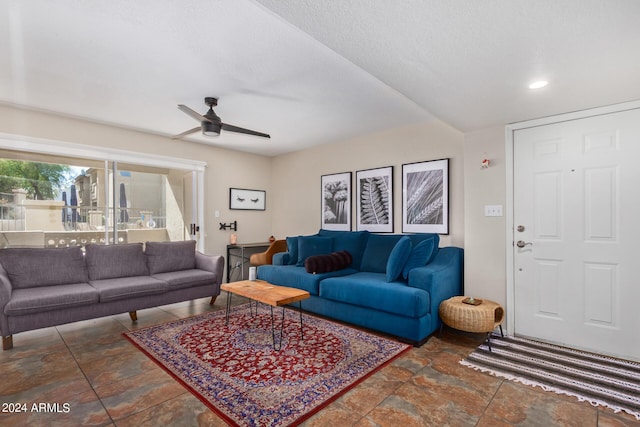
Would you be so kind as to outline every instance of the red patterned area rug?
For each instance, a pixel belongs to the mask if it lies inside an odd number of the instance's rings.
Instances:
[[[124,333],[126,337],[230,424],[240,426],[287,426],[299,424],[358,383],[407,350],[411,346],[303,313],[304,335],[301,340],[300,317],[298,311],[286,308],[281,350],[277,351],[273,348],[271,314],[268,306],[262,306],[252,317],[249,304],[231,308],[229,324],[225,325],[225,311],[213,312]],[[277,335],[282,319],[282,313],[280,308],[274,310]]]

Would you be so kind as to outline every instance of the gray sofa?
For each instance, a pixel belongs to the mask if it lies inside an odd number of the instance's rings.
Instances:
[[[13,348],[12,334],[21,332],[104,316],[128,312],[134,322],[137,318],[136,310],[205,297],[211,297],[211,305],[220,292],[224,261],[222,256],[208,256],[196,251],[194,241],[175,242],[147,242],[145,248],[141,243],[110,245],[86,245],[84,252],[80,247],[60,248],[10,248],[0,250],[0,329],[3,339],[3,350]]]

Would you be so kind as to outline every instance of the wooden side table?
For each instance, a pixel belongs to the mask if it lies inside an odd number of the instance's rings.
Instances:
[[[442,302],[439,307],[439,313],[442,323],[440,330],[440,335],[444,324],[452,328],[467,332],[478,333],[487,333],[487,343],[491,352],[490,334],[496,327],[500,328],[501,335],[503,336],[502,323],[504,320],[504,310],[501,305],[493,301],[483,299],[481,303],[477,305],[463,303],[462,301],[468,298],[464,296],[454,296]]]

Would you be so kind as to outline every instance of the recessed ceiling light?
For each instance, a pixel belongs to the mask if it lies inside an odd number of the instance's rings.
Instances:
[[[543,80],[539,80],[541,81],[536,81],[530,84],[529,87],[531,89],[539,89],[544,87],[548,85],[548,82]]]

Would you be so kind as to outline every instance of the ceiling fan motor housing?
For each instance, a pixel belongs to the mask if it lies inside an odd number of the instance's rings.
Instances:
[[[202,133],[207,136],[219,136],[221,130],[221,126],[220,122],[216,123],[206,121],[202,121],[201,124]]]

